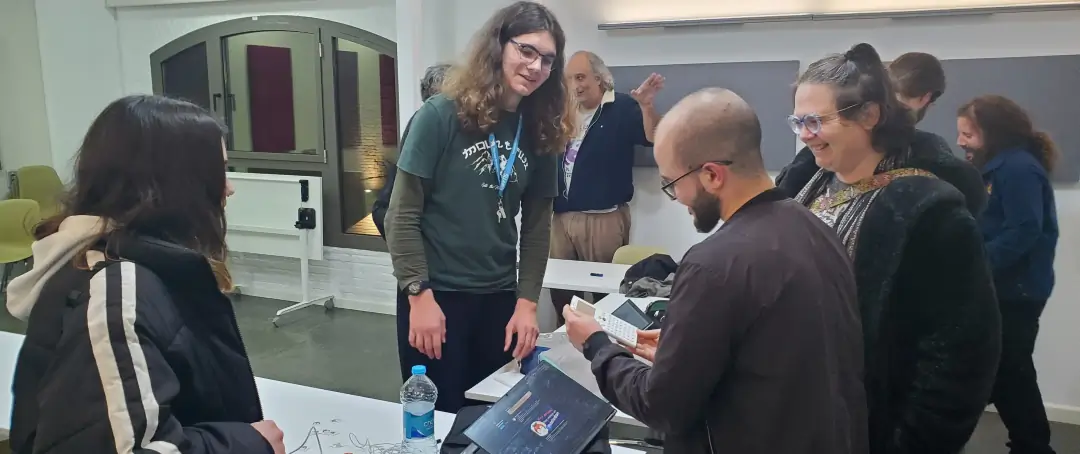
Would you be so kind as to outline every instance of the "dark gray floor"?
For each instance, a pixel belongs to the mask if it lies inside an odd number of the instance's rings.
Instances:
[[[394,317],[348,310],[325,311],[316,306],[283,317],[277,329],[269,321],[276,311],[287,304],[283,302],[251,297],[245,297],[235,303],[239,323],[256,375],[277,380],[395,402],[401,382],[397,360]],[[965,452],[971,454],[1006,454],[1006,431],[996,413],[986,413]],[[1053,428],[1054,446],[1059,454],[1080,454],[1080,427],[1054,423]],[[14,319],[5,311],[0,311],[0,331],[23,332],[22,323]],[[617,430],[612,435],[620,437],[641,436],[639,431]]]

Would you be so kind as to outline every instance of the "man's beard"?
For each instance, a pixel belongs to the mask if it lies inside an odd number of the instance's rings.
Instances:
[[[691,209],[693,216],[693,222],[696,229],[702,233],[710,233],[717,225],[721,219],[721,203],[718,197],[703,190],[700,190],[697,196],[692,200]]]

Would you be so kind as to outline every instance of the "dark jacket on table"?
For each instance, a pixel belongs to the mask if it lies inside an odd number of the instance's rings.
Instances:
[[[971,164],[931,148],[909,149],[907,165],[934,173],[938,178],[915,176],[900,178],[881,189],[862,222],[853,259],[863,325],[866,360],[866,382],[870,416],[870,447],[873,454],[952,454],[960,451],[971,435],[986,406],[995,379],[1000,349],[1000,315],[978,227],[970,212],[979,200],[985,200],[985,189],[970,184]],[[810,149],[803,149],[777,180],[779,188],[794,197],[818,170]]]
[[[584,348],[603,395],[614,405],[650,427],[665,433],[665,451],[682,454],[714,453],[767,454],[862,454],[867,452],[865,391],[862,382],[862,351],[855,283],[848,257],[836,235],[805,208],[772,189],[746,203],[713,234],[689,250],[678,266],[654,364],[649,367],[599,331],[588,339]]]
[[[980,224],[990,265],[993,271],[998,297],[1002,300],[1022,300],[1043,302],[1049,298],[1055,282],[1053,266],[1056,246],[1059,234],[1054,192],[1047,172],[1034,156],[1023,150],[1005,150],[987,162],[983,169],[983,176],[989,196],[989,203],[980,220]]]
[[[9,301],[8,306],[15,315],[29,315],[25,341],[16,364],[11,439],[13,451],[20,454],[113,453],[273,453],[270,445],[250,424],[263,419],[259,395],[229,299],[219,291],[207,260],[190,249],[152,238],[113,238],[109,247],[122,261],[102,261],[91,270],[77,269],[69,260],[34,265],[52,267],[56,273],[50,277],[40,268],[34,277],[46,279],[29,285],[37,288],[38,298]]]

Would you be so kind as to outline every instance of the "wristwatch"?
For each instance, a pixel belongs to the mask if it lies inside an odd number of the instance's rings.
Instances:
[[[425,281],[415,281],[408,284],[405,289],[406,293],[410,296],[417,296],[426,290],[430,289],[431,287],[429,283]]]

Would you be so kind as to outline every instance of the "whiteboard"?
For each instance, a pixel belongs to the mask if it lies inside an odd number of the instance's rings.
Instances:
[[[229,172],[227,176],[236,191],[226,202],[227,231],[226,242],[231,251],[297,258],[301,258],[303,252],[301,233],[308,233],[309,242],[307,259],[323,260],[323,223],[322,180],[318,177]],[[295,229],[298,209],[304,207],[315,208],[317,228],[309,231]],[[309,199],[307,203],[301,201],[301,181],[307,180],[309,188]]]

